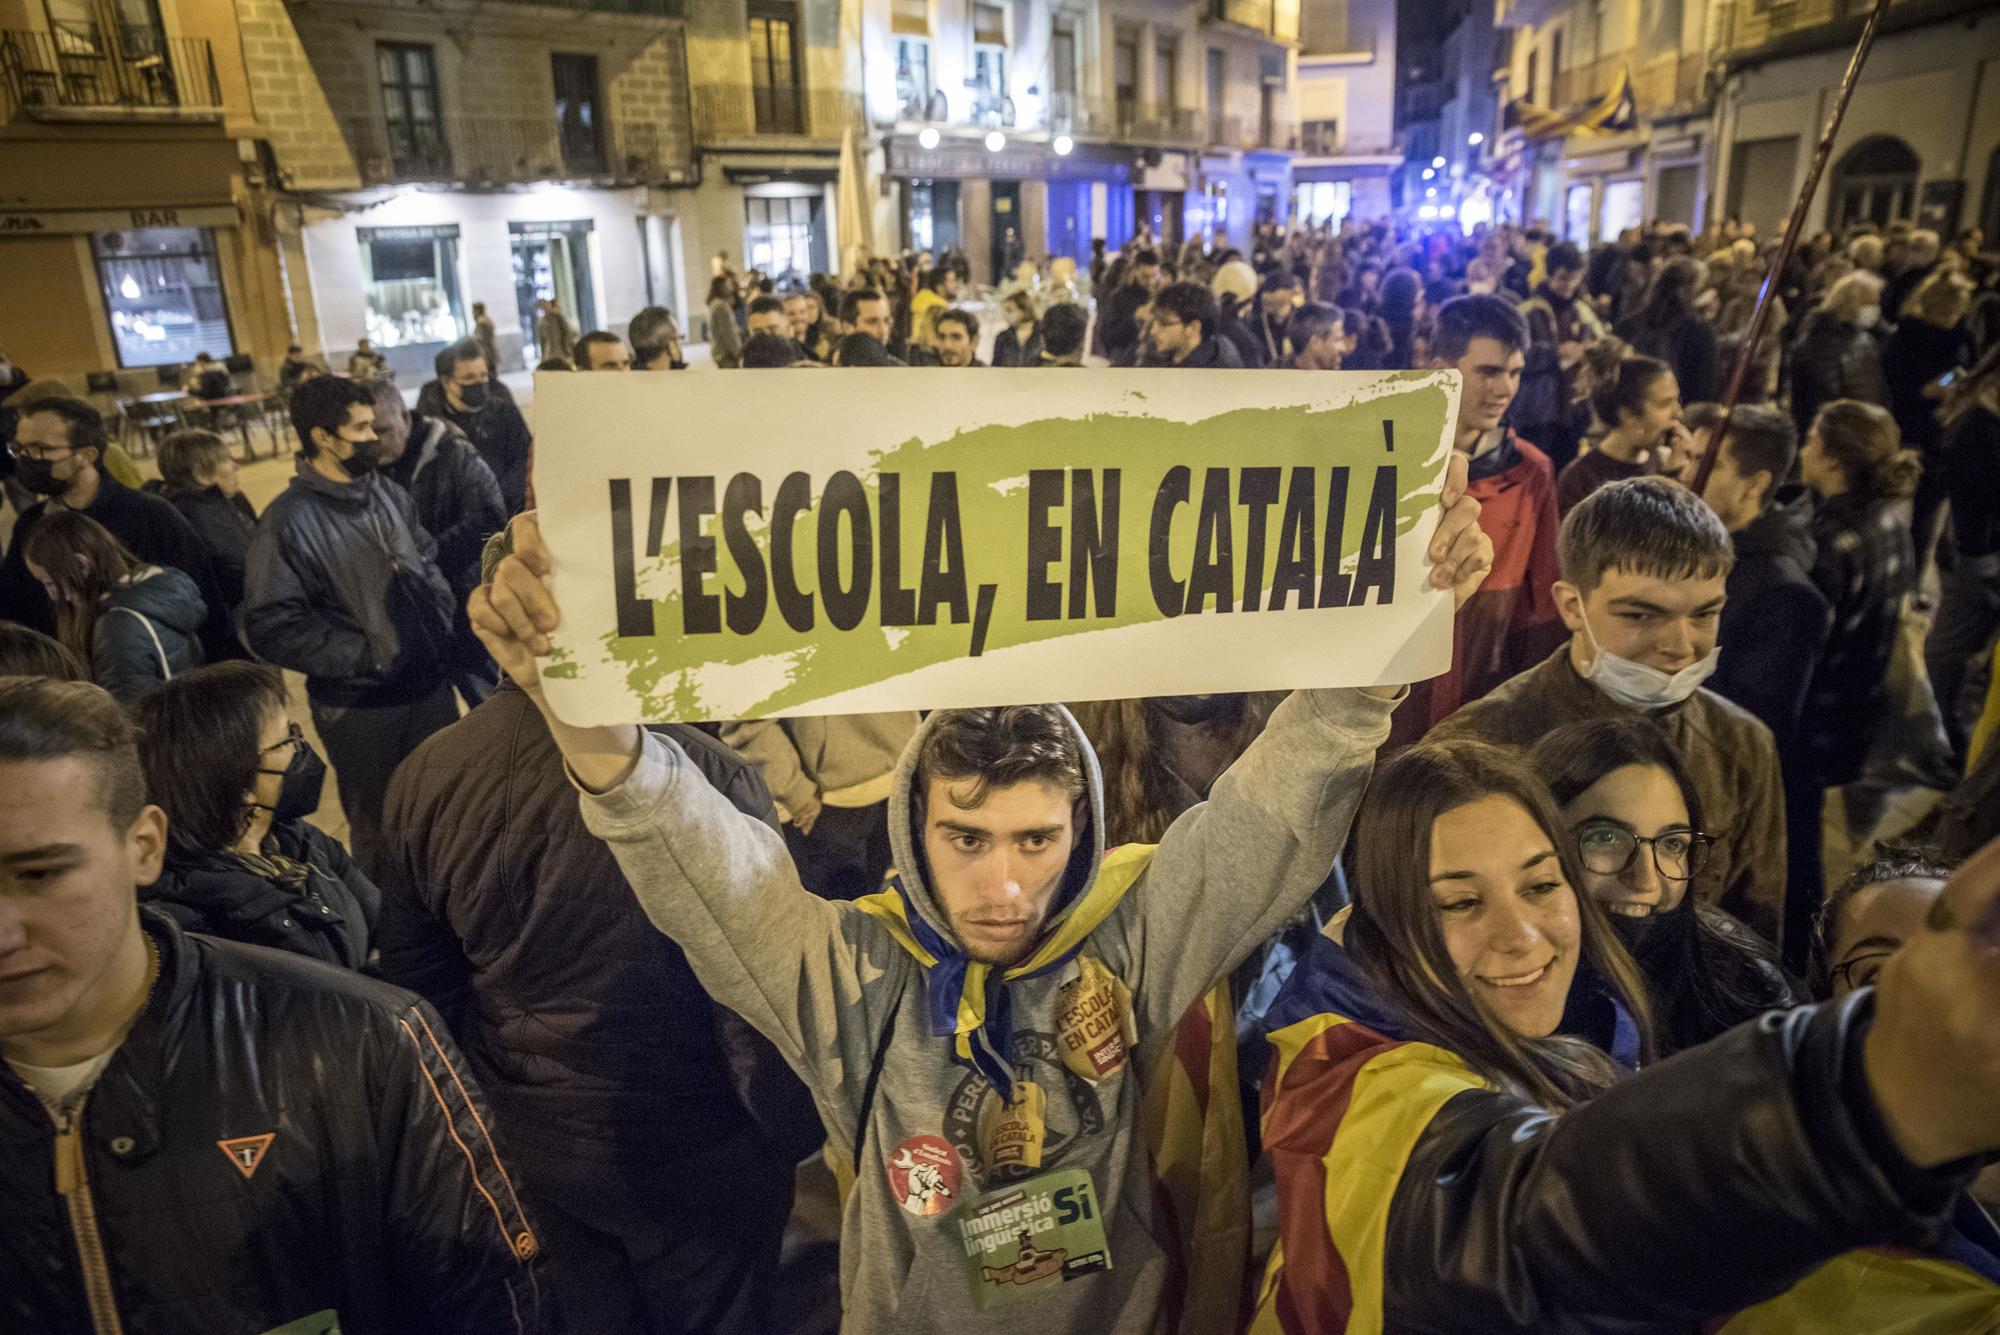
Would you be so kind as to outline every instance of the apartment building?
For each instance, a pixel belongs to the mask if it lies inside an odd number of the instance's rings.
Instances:
[[[1301,21],[1301,46],[1297,61],[1297,153],[1292,162],[1295,220],[1303,225],[1337,224],[1347,216],[1374,220],[1390,213],[1390,175],[1401,163],[1395,128],[1397,32],[1395,0],[1305,0]]]
[[[294,317],[303,342],[338,362],[366,336],[405,382],[429,378],[435,352],[471,331],[471,304],[481,302],[496,323],[503,367],[533,366],[538,357],[536,303],[553,298],[576,329],[620,329],[646,304],[686,311],[690,281],[680,231],[696,178],[680,0],[432,0],[421,7],[395,0],[238,0],[246,63],[264,121],[272,188],[271,225],[286,262]]]
[[[1890,8],[1856,89],[1806,219],[1808,230],[1908,219],[1949,235],[1966,226],[1982,225],[1989,244],[2000,234],[2000,13],[1989,0],[1899,0]],[[1857,0],[1797,0],[1781,5],[1752,0],[1717,0],[1712,48],[1721,83],[1712,216],[1752,220],[1766,236],[1781,228],[1793,206],[1869,5]]]
[[[125,389],[160,388],[146,367],[176,368],[198,354],[280,356],[288,330],[278,259],[253,202],[259,179],[257,110],[247,78],[232,5],[225,0],[182,0],[164,7],[152,0],[0,0],[0,266],[8,274],[8,298],[0,304],[0,346],[32,373],[81,380],[91,373],[122,372]]]
[[[1558,234],[1581,245],[1612,239],[1624,228],[1657,218],[1699,227],[1705,217],[1714,159],[1709,41],[1714,0],[1500,0],[1497,20],[1513,40],[1495,78],[1501,124],[1488,131],[1487,172],[1495,184],[1497,212],[1508,219],[1544,221]]]

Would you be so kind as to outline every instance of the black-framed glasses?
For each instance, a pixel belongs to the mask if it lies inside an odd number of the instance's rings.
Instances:
[[[1893,955],[1894,951],[1877,951],[1850,957],[1835,965],[1829,972],[1832,979],[1837,983],[1844,982],[1849,990],[1871,985],[1875,982],[1884,963]]]
[[[283,749],[289,753],[286,757],[287,763],[307,745],[301,725],[294,721],[288,721],[287,736],[281,741],[263,749],[259,753],[260,762],[263,757]],[[260,767],[258,773],[283,776],[285,769],[275,770],[264,769]]]
[[[1620,826],[1603,823],[1585,825],[1576,832],[1579,856],[1586,870],[1599,875],[1619,875],[1630,867],[1641,844],[1649,845],[1656,870],[1663,879],[1680,882],[1688,881],[1701,870],[1715,841],[1715,836],[1688,830],[1670,831],[1651,838],[1642,837]]]
[[[31,459],[42,462],[52,462],[62,455],[74,452],[82,447],[71,445],[48,445],[24,446],[17,442],[11,442],[6,447],[8,454],[17,461]]]

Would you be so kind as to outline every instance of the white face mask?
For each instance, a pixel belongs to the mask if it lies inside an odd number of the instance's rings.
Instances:
[[[1719,663],[1720,649],[1719,644],[1705,657],[1672,674],[1616,655],[1598,646],[1586,615],[1584,628],[1593,652],[1592,662],[1584,677],[1613,700],[1630,708],[1647,711],[1678,705],[1690,697],[1715,671]]]
[[[1857,314],[1856,321],[1858,326],[1865,329],[1874,327],[1880,322],[1881,311],[1879,306],[1868,306],[1860,309]]]

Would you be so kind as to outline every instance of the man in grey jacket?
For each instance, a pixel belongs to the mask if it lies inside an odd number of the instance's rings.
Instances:
[[[904,752],[891,794],[891,837],[900,874],[888,892],[857,904],[825,902],[805,893],[779,839],[707,788],[680,748],[634,726],[574,729],[547,709],[536,664],[560,615],[544,581],[550,561],[531,517],[515,524],[515,550],[471,601],[471,621],[496,659],[541,708],[580,788],[585,822],[611,848],[652,922],[680,944],[709,992],[765,1033],[808,1082],[828,1130],[830,1155],[853,1178],[843,1206],[842,1292],[847,1330],[1047,1331],[1151,1332],[1183,1323],[1204,1270],[1242,1265],[1208,1226],[1210,1201],[1177,1210],[1150,1103],[1157,1071],[1174,1069],[1176,1027],[1195,1004],[1311,897],[1339,852],[1400,688],[1298,691],[1275,712],[1263,737],[1157,845],[1103,852],[1102,788],[1088,743],[1059,706],[936,711]],[[1456,462],[1431,555],[1431,584],[1467,596],[1482,579],[1491,554]],[[1236,1293],[1219,1297],[1233,1318]]]

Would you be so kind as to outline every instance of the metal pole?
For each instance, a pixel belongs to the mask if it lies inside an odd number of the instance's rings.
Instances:
[[[1723,403],[1723,414],[1690,486],[1699,495],[1703,493],[1727,432],[1757,348],[1770,317],[1770,304],[1780,278],[1793,257],[1811,200],[1815,194],[1860,73],[1891,0],[1876,0],[1847,68],[1803,186],[1774,260],[1760,289],[1749,328],[1740,347]]]

